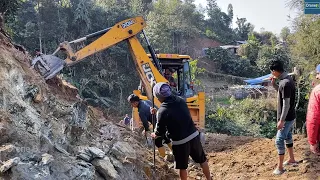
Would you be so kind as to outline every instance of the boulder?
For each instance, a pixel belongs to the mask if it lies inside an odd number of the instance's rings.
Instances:
[[[91,154],[93,158],[103,158],[105,156],[105,152],[99,149],[100,148],[92,147],[88,147],[88,149]]]
[[[99,173],[106,179],[118,179],[120,178],[117,171],[115,169],[109,158],[107,156],[102,159],[94,159],[92,162],[92,163],[96,168]]]
[[[54,162],[54,159],[52,155],[46,153],[42,155],[41,163],[42,165],[46,165],[52,162],[53,160]]]
[[[4,162],[2,162],[3,164],[0,168],[0,173],[3,173],[10,169],[12,167],[16,165],[20,162],[20,158],[18,157],[16,157],[14,158]]]
[[[111,151],[118,159],[132,159],[136,160],[137,156],[135,151],[132,147],[128,142],[121,142],[119,141],[115,143],[112,148]]]

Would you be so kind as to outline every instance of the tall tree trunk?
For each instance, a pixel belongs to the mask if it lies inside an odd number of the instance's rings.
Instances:
[[[1,11],[0,14],[0,28],[1,32],[3,28],[4,30],[4,15]]]
[[[40,49],[41,54],[42,52],[42,40],[41,27],[41,23],[40,14],[41,16],[40,11],[40,0],[38,0],[38,5],[37,3],[39,11],[38,14],[38,21],[39,35],[39,42],[40,48],[39,46]]]

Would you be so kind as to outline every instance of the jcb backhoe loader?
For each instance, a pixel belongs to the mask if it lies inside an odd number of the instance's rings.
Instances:
[[[173,54],[160,54],[156,55],[145,34],[143,28],[146,27],[146,23],[142,17],[135,17],[120,22],[109,28],[90,34],[85,37],[69,42],[65,42],[61,43],[58,49],[51,55],[43,55],[38,61],[43,61],[48,65],[43,68],[45,70],[41,73],[47,80],[55,76],[62,70],[64,66],[70,66],[75,64],[87,57],[115,45],[120,42],[125,41],[128,43],[129,49],[134,61],[135,67],[138,72],[144,90],[135,90],[134,93],[144,99],[152,100],[152,84],[160,82],[169,82],[163,75],[163,68],[167,68],[176,69],[178,77],[177,94],[185,99],[187,103],[193,119],[200,132],[204,132],[205,120],[205,96],[204,92],[199,92],[197,96],[192,89],[189,61],[191,57]],[[78,43],[94,37],[100,37],[75,53],[70,44]],[[140,42],[137,35],[142,32],[147,44],[150,54],[147,54]],[[60,59],[55,56],[54,55],[60,50],[64,51],[67,56],[65,60]],[[155,97],[154,101],[156,106],[160,107],[160,103]],[[145,92],[145,95],[140,94]],[[202,133],[202,138],[204,137]]]

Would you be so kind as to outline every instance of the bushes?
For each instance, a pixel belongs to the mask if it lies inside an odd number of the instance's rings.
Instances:
[[[206,52],[207,55],[210,60],[214,63],[217,70],[221,73],[237,76],[246,77],[254,77],[257,75],[257,71],[255,67],[251,65],[249,60],[247,59],[242,59],[237,56],[233,54],[228,50],[223,49],[219,47],[215,48],[209,48]]]
[[[271,99],[246,99],[241,101],[237,101],[233,99],[230,99],[231,105],[227,107],[228,106],[218,106],[215,112],[212,112],[207,115],[206,124],[207,129],[211,132],[218,133],[222,133],[232,135],[240,135],[271,138],[275,136],[276,132],[276,124],[275,120],[276,114],[276,109],[275,100]]]

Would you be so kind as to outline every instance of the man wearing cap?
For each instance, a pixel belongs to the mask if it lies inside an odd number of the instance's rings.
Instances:
[[[310,95],[307,112],[306,123],[308,140],[310,147],[311,152],[320,155],[319,145],[320,139],[320,83],[313,88],[313,89]],[[320,63],[316,68],[316,79],[320,80]]]
[[[153,89],[153,93],[156,98],[162,103],[158,111],[152,108],[151,113],[156,114],[157,122],[155,132],[150,135],[156,139],[166,133],[166,129],[167,130],[172,141],[173,154],[175,158],[175,168],[180,170],[180,178],[183,180],[187,180],[187,171],[189,156],[191,156],[196,163],[200,163],[203,172],[208,180],[212,179],[211,178],[207,159],[200,141],[200,134],[195,125],[192,119],[187,105],[185,101],[181,98],[171,93],[171,87],[166,83],[157,83]]]
[[[147,133],[150,132],[149,125],[149,121],[152,125],[152,115],[150,111],[150,110],[152,107],[152,102],[148,100],[139,100],[141,99],[137,96],[133,94],[131,94],[128,98],[128,102],[130,103],[132,107],[138,108],[139,115],[140,119],[141,120],[144,127],[143,135],[149,134]],[[165,153],[165,149],[163,146],[163,141],[172,151],[172,146],[171,141],[167,136],[166,134],[163,134],[161,137],[155,140],[155,145],[157,146],[160,156],[164,158],[166,154]]]

